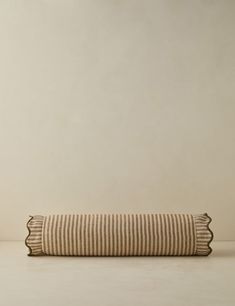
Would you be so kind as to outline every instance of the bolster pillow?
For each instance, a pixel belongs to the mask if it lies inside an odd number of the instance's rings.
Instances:
[[[27,224],[29,234],[25,241],[26,245],[29,249],[29,255],[95,256],[154,256],[163,255],[167,256],[208,255],[212,252],[210,245],[214,235],[208,226],[212,219],[206,214],[193,215],[189,214],[79,214],[77,215],[53,215],[43,216],[37,215],[31,217]]]

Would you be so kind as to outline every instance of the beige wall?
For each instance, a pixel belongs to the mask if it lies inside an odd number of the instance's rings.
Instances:
[[[235,239],[235,93],[234,89],[235,77],[235,32],[235,1],[217,0],[146,1],[115,0],[71,1],[65,0],[15,1],[1,0],[0,6],[0,239],[23,239],[26,232],[24,224],[29,214],[96,212],[187,212],[198,213],[207,211],[214,218],[213,227],[216,239]]]

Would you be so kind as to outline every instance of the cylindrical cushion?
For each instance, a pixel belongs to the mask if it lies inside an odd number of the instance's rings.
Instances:
[[[212,251],[209,245],[213,238],[213,234],[209,228],[209,224],[212,219],[206,214],[197,215],[185,214],[82,214],[78,215],[61,215],[35,216],[31,217],[27,224],[29,234],[25,241],[30,251],[29,255],[56,255],[79,256],[145,256],[170,255],[174,256],[179,255],[209,255]]]

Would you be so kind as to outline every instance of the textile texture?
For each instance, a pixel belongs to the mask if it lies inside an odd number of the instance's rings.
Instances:
[[[194,215],[188,214],[80,214],[76,215],[61,215],[35,216],[31,217],[27,224],[29,234],[25,241],[26,245],[29,249],[29,255],[94,256],[162,256],[210,255],[211,251],[210,243],[213,238],[213,234],[209,227],[211,219],[207,214]]]

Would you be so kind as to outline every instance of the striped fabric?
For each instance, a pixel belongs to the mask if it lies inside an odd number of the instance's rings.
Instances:
[[[168,255],[208,255],[211,251],[209,243],[212,239],[212,233],[208,227],[211,219],[206,214],[202,215],[178,214],[84,214],[79,215],[62,215],[36,216],[30,219],[28,226],[30,233],[26,240],[26,244],[30,250],[30,255],[57,255],[80,256],[145,256]]]
[[[209,245],[213,238],[213,234],[212,233],[208,228],[209,223],[211,222],[211,218],[206,214],[202,215],[195,215],[194,218],[195,227],[196,231],[197,243],[197,254],[200,255],[207,255],[209,254],[207,253],[212,251]]]
[[[42,230],[44,217],[42,216],[31,216],[29,222],[28,220],[27,226],[29,230],[29,234],[27,238],[26,237],[27,245],[28,245],[30,249],[30,253],[33,255],[41,255],[43,254],[42,249]]]

